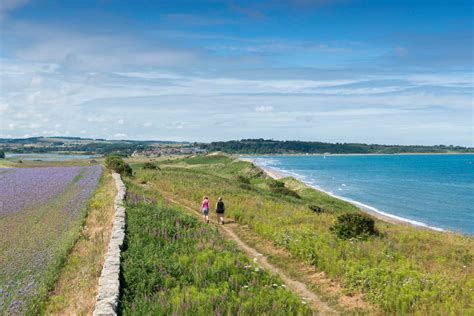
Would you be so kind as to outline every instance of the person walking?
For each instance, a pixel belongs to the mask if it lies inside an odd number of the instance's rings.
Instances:
[[[219,223],[223,225],[224,223],[224,216],[225,206],[221,196],[220,198],[219,196],[218,201],[216,204],[216,210],[218,225]]]
[[[209,223],[209,201],[207,196],[206,195],[203,199],[201,206],[201,210],[203,217],[203,221],[207,223]]]

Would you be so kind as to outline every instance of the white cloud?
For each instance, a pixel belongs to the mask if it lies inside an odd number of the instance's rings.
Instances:
[[[265,113],[274,111],[273,110],[273,106],[259,106],[255,108],[255,111],[261,113]]]
[[[39,86],[41,85],[43,81],[42,77],[38,76],[34,76],[31,80],[30,82],[30,86],[35,87]]]
[[[8,108],[9,110],[9,105],[6,103],[0,102],[0,113],[4,113],[7,112]]]
[[[40,26],[24,25],[17,32],[25,47],[6,49],[13,59],[1,59],[0,131],[9,130],[11,135],[19,136],[27,131],[33,134],[37,124],[46,119],[57,124],[50,128],[56,131],[67,125],[73,135],[91,133],[97,137],[106,138],[112,136],[118,138],[140,135],[144,138],[158,138],[194,140],[212,140],[247,137],[312,138],[339,141],[351,140],[356,141],[385,142],[396,138],[396,128],[414,131],[420,122],[427,126],[429,120],[444,129],[423,129],[432,133],[418,137],[406,135],[404,140],[422,143],[450,138],[465,139],[472,135],[464,130],[472,125],[472,92],[466,89],[472,86],[472,74],[464,72],[389,73],[364,73],[321,72],[308,68],[305,76],[298,76],[282,67],[276,76],[264,65],[248,74],[241,71],[239,62],[210,59],[213,67],[204,67],[196,60],[200,53],[169,47],[153,47],[145,45],[138,39],[117,36],[82,34]],[[351,131],[340,124],[342,119],[349,125],[356,121],[362,132],[351,137]],[[448,121],[461,129],[451,132],[441,123]],[[114,134],[113,124],[97,124],[107,122],[119,124],[121,132]],[[372,126],[381,133],[371,130],[363,132],[365,126]],[[278,125],[284,132],[272,134]],[[117,48],[134,47],[131,51]],[[395,117],[399,122],[399,127],[394,123]],[[391,138],[384,139],[392,131]],[[312,49],[327,49],[323,46]],[[387,129],[380,122],[387,123]]]
[[[30,0],[4,0],[0,1],[0,21],[1,21],[6,17],[8,13],[22,6],[26,5],[29,1]]]
[[[37,103],[40,97],[41,93],[40,91],[37,91],[31,94],[27,97],[27,102],[31,104],[33,104]]]
[[[58,28],[42,24],[34,23],[18,22],[8,27],[7,31],[24,40],[21,48],[12,49],[16,57],[25,61],[49,63],[57,64],[64,71],[87,71],[87,73],[95,73],[105,71],[119,73],[135,66],[139,67],[145,64],[149,67],[163,68],[188,66],[201,62],[200,51],[193,49],[185,49],[164,43],[159,46],[152,46],[142,41],[136,36],[104,34],[72,31],[67,28]],[[123,49],[123,47],[133,47],[133,49]]]
[[[178,79],[182,77],[178,75],[170,72],[158,71],[149,71],[147,72],[116,72],[116,74],[121,76],[133,78],[148,79]]]
[[[90,117],[86,119],[88,120],[86,121],[90,122],[99,123],[103,123],[107,121],[105,118],[101,117]]]
[[[408,50],[404,47],[400,46],[396,46],[393,50],[393,53],[395,56],[402,57],[406,56],[408,54]]]
[[[41,127],[43,125],[36,123],[30,123],[26,125],[21,126],[23,127],[21,128],[34,129]]]
[[[170,122],[167,126],[168,129],[182,129],[189,124],[180,120],[177,120],[175,121]]]
[[[59,132],[61,131],[55,130],[43,130],[41,134],[44,136],[55,136],[64,135],[64,133]]]

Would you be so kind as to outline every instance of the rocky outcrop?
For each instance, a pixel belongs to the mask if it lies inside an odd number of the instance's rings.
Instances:
[[[114,204],[115,213],[111,237],[109,243],[108,250],[106,254],[104,263],[99,281],[98,291],[95,308],[93,315],[117,315],[117,308],[119,300],[120,288],[120,282],[119,278],[120,274],[120,267],[121,247],[122,247],[125,235],[125,208],[123,204],[126,192],[125,186],[119,174],[115,173],[112,174],[117,188],[117,193]]]

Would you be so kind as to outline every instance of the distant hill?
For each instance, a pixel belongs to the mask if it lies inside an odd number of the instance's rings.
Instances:
[[[322,154],[326,153],[337,154],[371,154],[378,153],[383,154],[406,153],[474,153],[474,148],[440,145],[432,146],[410,145],[391,145],[348,143],[333,143],[298,141],[283,141],[268,139],[243,139],[239,140],[194,144],[209,152],[219,151],[232,154]],[[78,152],[102,154],[112,153],[131,154],[136,151],[142,151],[153,150],[163,145],[170,146],[179,146],[192,144],[188,142],[182,142],[151,140],[113,140],[73,137],[56,136],[52,137],[10,138],[0,138],[0,151],[19,153],[72,152]]]
[[[103,154],[118,152],[124,154],[130,154],[137,150],[144,150],[157,145],[173,145],[186,144],[188,143],[169,141],[159,141],[147,140],[143,141],[129,140],[111,140],[75,137],[55,136],[50,137],[11,138],[0,138],[0,150],[7,152],[22,153],[26,153],[63,152],[81,152]]]
[[[220,151],[233,154],[320,154],[328,153],[335,154],[372,154],[376,153],[381,154],[408,153],[474,153],[474,148],[469,148],[458,146],[450,146],[440,145],[432,146],[410,145],[388,145],[372,144],[350,143],[331,143],[317,142],[295,141],[285,141],[258,139],[244,139],[224,142],[214,142],[207,144],[202,144],[201,147],[206,149],[210,152],[215,151]]]

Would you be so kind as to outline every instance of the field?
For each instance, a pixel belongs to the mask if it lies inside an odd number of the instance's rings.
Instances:
[[[310,311],[303,301],[288,290],[279,278],[269,274],[239,251],[236,245],[225,240],[216,228],[205,224],[183,211],[160,203],[149,204],[129,202],[127,209],[127,222],[126,243],[122,265],[123,280],[122,313],[126,315],[303,315],[309,315]]]
[[[159,162],[161,170],[155,171],[142,169],[141,164],[134,165],[135,177],[129,185],[135,190],[151,199],[161,195],[171,197],[184,205],[197,209],[203,195],[211,196],[211,205],[218,196],[223,196],[227,206],[226,215],[236,221],[239,228],[243,227],[272,247],[286,251],[306,264],[313,267],[341,285],[345,293],[354,294],[362,293],[364,300],[378,307],[382,313],[454,314],[459,315],[474,315],[474,241],[472,237],[449,233],[443,233],[401,225],[394,225],[375,220],[379,235],[365,239],[340,240],[330,229],[339,214],[358,211],[354,206],[307,187],[292,178],[282,179],[286,187],[275,185],[274,181],[264,176],[260,170],[249,163],[219,156],[207,158],[203,157],[172,160]],[[316,213],[307,206],[316,205],[321,211]],[[297,270],[288,273],[298,274]]]
[[[84,210],[102,172],[102,167],[98,166],[82,167],[6,168],[0,170],[0,238],[2,242],[0,246],[0,313],[27,313],[32,310],[38,310],[48,291],[55,282],[61,265],[78,236],[84,217]]]

